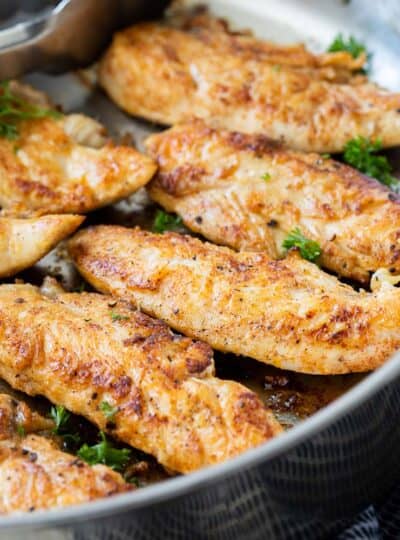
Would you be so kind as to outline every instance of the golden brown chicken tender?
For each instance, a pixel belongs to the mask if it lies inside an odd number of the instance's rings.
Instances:
[[[281,427],[255,394],[238,383],[215,378],[212,351],[206,344],[173,334],[165,324],[134,310],[126,303],[95,293],[67,293],[48,285],[42,291],[30,285],[0,285],[0,375],[13,387],[32,395],[43,395],[52,401],[88,418],[100,428],[127,443],[155,456],[160,463],[172,470],[185,473],[225,460],[264,442],[281,431]],[[104,401],[117,410],[111,423],[100,406]]]
[[[0,277],[5,277],[10,276],[31,266],[48,253],[56,244],[76,230],[82,222],[84,218],[81,216],[64,214],[66,215],[50,215],[21,219],[4,216],[0,217]]]
[[[363,81],[356,84],[332,82],[319,67],[305,67],[309,63],[324,64],[330,60],[298,59],[299,66],[291,65],[292,53],[288,53],[288,63],[274,64],[268,58],[268,45],[253,39],[248,43],[245,39],[229,37],[222,39],[223,31],[212,34],[212,40],[202,39],[200,33],[186,31],[155,23],[145,23],[136,25],[117,33],[100,64],[99,75],[100,83],[114,101],[127,112],[163,124],[173,124],[187,121],[195,117],[203,119],[213,127],[262,134],[284,142],[289,146],[306,151],[333,152],[342,151],[347,141],[359,135],[374,139],[380,138],[384,147],[400,144],[400,94],[388,92],[371,83]],[[285,47],[277,55],[286,56]],[[327,55],[331,60],[338,57]]]
[[[366,177],[350,167],[318,155],[290,151],[264,137],[211,129],[199,121],[182,125],[152,136],[146,142],[148,151],[159,165],[158,174],[148,187],[152,198],[170,211],[178,213],[189,228],[214,242],[240,250],[264,251],[273,259],[284,255],[283,242],[289,232],[298,226],[306,238],[317,241],[322,249],[320,264],[342,276],[368,283],[372,273],[381,267],[388,268],[395,273],[400,273],[400,197],[376,181]]]
[[[375,293],[358,292],[322,271],[317,266],[294,255],[284,260],[271,260],[265,253],[239,252],[202,242],[189,236],[168,233],[159,235],[140,230],[113,226],[99,226],[79,232],[69,243],[70,252],[80,272],[98,290],[124,298],[144,311],[165,321],[172,327],[189,336],[203,340],[218,350],[244,355],[280,368],[314,374],[333,374],[368,371],[378,367],[400,347],[400,290],[393,287],[386,277],[382,286],[378,286],[381,280],[374,284]]]
[[[51,421],[30,410],[26,404],[19,402],[5,394],[0,394],[0,514],[41,510],[86,502],[94,499],[128,491],[132,489],[119,474],[102,465],[89,466],[74,456],[58,450],[57,444],[41,435],[31,433],[50,429],[54,426]]]
[[[25,120],[18,123],[18,135],[17,139],[0,138],[0,206],[23,213],[38,211],[42,213],[85,213],[131,195],[150,180],[155,171],[155,165],[150,158],[142,155],[132,147],[115,145],[106,138],[103,126],[89,117],[79,114],[71,114]],[[21,90],[17,84],[16,92]]]

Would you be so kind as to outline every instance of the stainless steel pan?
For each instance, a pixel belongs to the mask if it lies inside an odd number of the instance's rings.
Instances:
[[[314,400],[305,413],[297,407],[278,410],[282,420],[295,426],[279,438],[226,463],[148,486],[130,494],[62,510],[0,519],[0,539],[72,539],[76,540],[175,539],[268,539],[327,538],[335,536],[365,504],[383,497],[400,478],[400,353],[378,371],[360,380],[356,377],[301,377],[296,379],[303,389],[302,399],[312,394]],[[286,42],[303,40],[314,48],[325,48],[337,32],[350,33],[364,40],[373,52],[373,78],[387,87],[400,90],[400,43],[398,2],[359,0],[344,1],[340,0],[220,0],[208,2],[216,13],[226,16],[241,27],[252,27],[259,35]],[[126,116],[110,103],[104,95],[93,88],[88,74],[53,76],[33,74],[27,80],[49,92],[67,110],[81,110],[102,120],[115,136],[131,134],[140,148],[144,135],[158,128]],[[89,221],[148,225],[154,210],[140,194],[132,200],[92,214]],[[256,387],[266,402],[275,399],[279,392],[267,392],[258,382],[271,371],[254,363],[240,362],[234,368],[225,358],[218,358],[217,369],[223,374]],[[52,253],[25,276],[26,280],[39,281],[44,273],[60,274],[67,286],[76,286],[77,276],[68,261],[59,259],[59,253]],[[297,422],[351,386],[350,390],[302,422]],[[160,8],[160,3],[147,1],[146,8]]]

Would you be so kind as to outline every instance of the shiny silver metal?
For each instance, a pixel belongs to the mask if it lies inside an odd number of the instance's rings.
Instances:
[[[242,540],[326,539],[334,537],[365,504],[385,496],[393,485],[400,481],[400,352],[390,361],[332,404],[278,438],[229,462],[141,489],[134,493],[62,510],[0,519],[0,540],[10,540]],[[391,21],[390,13],[391,5],[398,10],[398,1],[386,0],[378,3],[367,0],[224,0],[210,0],[209,4],[220,14],[227,16],[239,26],[252,27],[260,35],[286,42],[303,40],[316,50],[324,48],[339,31],[362,38],[374,52],[373,77],[383,85],[400,90],[400,35],[396,26],[399,21]],[[67,110],[80,110],[100,118],[115,135],[130,131],[140,147],[143,137],[156,127],[128,117],[111,104],[103,94],[83,85],[74,76],[51,77],[35,75],[29,78],[33,84],[49,92],[56,102],[61,102]]]
[[[119,27],[150,16],[159,16],[168,2],[164,0],[72,0],[1,0],[0,7],[1,24],[0,29],[0,79],[13,78],[38,69],[53,72],[60,72],[93,62],[109,40],[113,31]]]

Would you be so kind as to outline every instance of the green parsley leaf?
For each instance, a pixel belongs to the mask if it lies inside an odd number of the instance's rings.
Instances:
[[[52,406],[50,412],[50,416],[53,420],[55,424],[53,431],[53,433],[57,434],[61,434],[61,433],[65,428],[68,421],[70,417],[70,413],[64,407],[60,405],[55,405],[57,406]]]
[[[282,246],[286,251],[294,247],[298,248],[302,257],[303,258],[311,262],[313,262],[321,255],[322,251],[318,243],[317,242],[306,238],[302,233],[299,228],[295,228],[295,229],[291,231],[283,242]]]
[[[22,437],[23,436],[25,436],[26,432],[24,427],[23,424],[18,423],[16,427],[18,435]]]
[[[321,153],[321,158],[324,159],[330,159],[331,157],[332,156],[328,153],[323,153],[322,155]]]
[[[115,416],[118,411],[118,407],[112,407],[112,405],[106,401],[103,401],[100,405],[100,409],[103,413],[106,418],[110,420],[112,420]]]
[[[162,233],[167,230],[173,230],[177,228],[182,225],[182,220],[180,216],[173,215],[166,212],[162,210],[157,210],[157,212],[153,224],[153,231],[157,233]]]
[[[267,172],[265,173],[260,177],[264,180],[267,181],[269,181],[271,179],[271,175]]]
[[[356,40],[353,36],[349,36],[346,41],[346,39],[341,32],[335,38],[327,50],[329,52],[338,52],[343,51],[347,52],[351,54],[353,58],[357,58],[363,53],[367,52],[366,46],[362,43]]]
[[[135,485],[136,487],[140,487],[142,484],[138,477],[134,476],[129,476],[131,477],[124,477],[125,481],[128,483]]]
[[[128,316],[122,315],[117,313],[113,311],[111,311],[110,314],[112,321],[128,320],[129,318]]]
[[[16,95],[11,91],[9,81],[0,82],[0,136],[14,141],[19,135],[18,128],[18,124],[21,120],[34,119],[49,117],[57,118],[61,116],[60,113],[54,110],[37,106],[22,99]]]
[[[100,463],[108,466],[115,470],[120,471],[127,465],[131,455],[131,450],[127,448],[119,449],[113,447],[111,442],[107,440],[105,434],[100,430],[100,435],[101,441],[97,444],[93,446],[90,446],[85,443],[78,451],[78,456],[89,464],[94,465]]]
[[[400,181],[391,175],[392,167],[386,156],[376,154],[383,148],[379,138],[373,142],[367,138],[360,136],[347,142],[344,148],[343,160],[363,173],[378,180],[385,185],[397,191],[400,185]]]

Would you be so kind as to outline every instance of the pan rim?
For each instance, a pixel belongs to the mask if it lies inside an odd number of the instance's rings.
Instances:
[[[278,457],[332,425],[333,423],[362,405],[396,378],[400,377],[400,351],[397,351],[387,362],[333,402],[289,430],[273,439],[223,463],[206,467],[185,476],[178,476],[131,492],[59,509],[40,511],[33,513],[15,514],[0,518],[0,531],[10,530],[19,531],[70,525],[96,518],[103,518],[122,511],[149,508],[166,500],[179,497],[229,477],[236,473],[250,468],[262,462],[265,464],[273,459]]]

